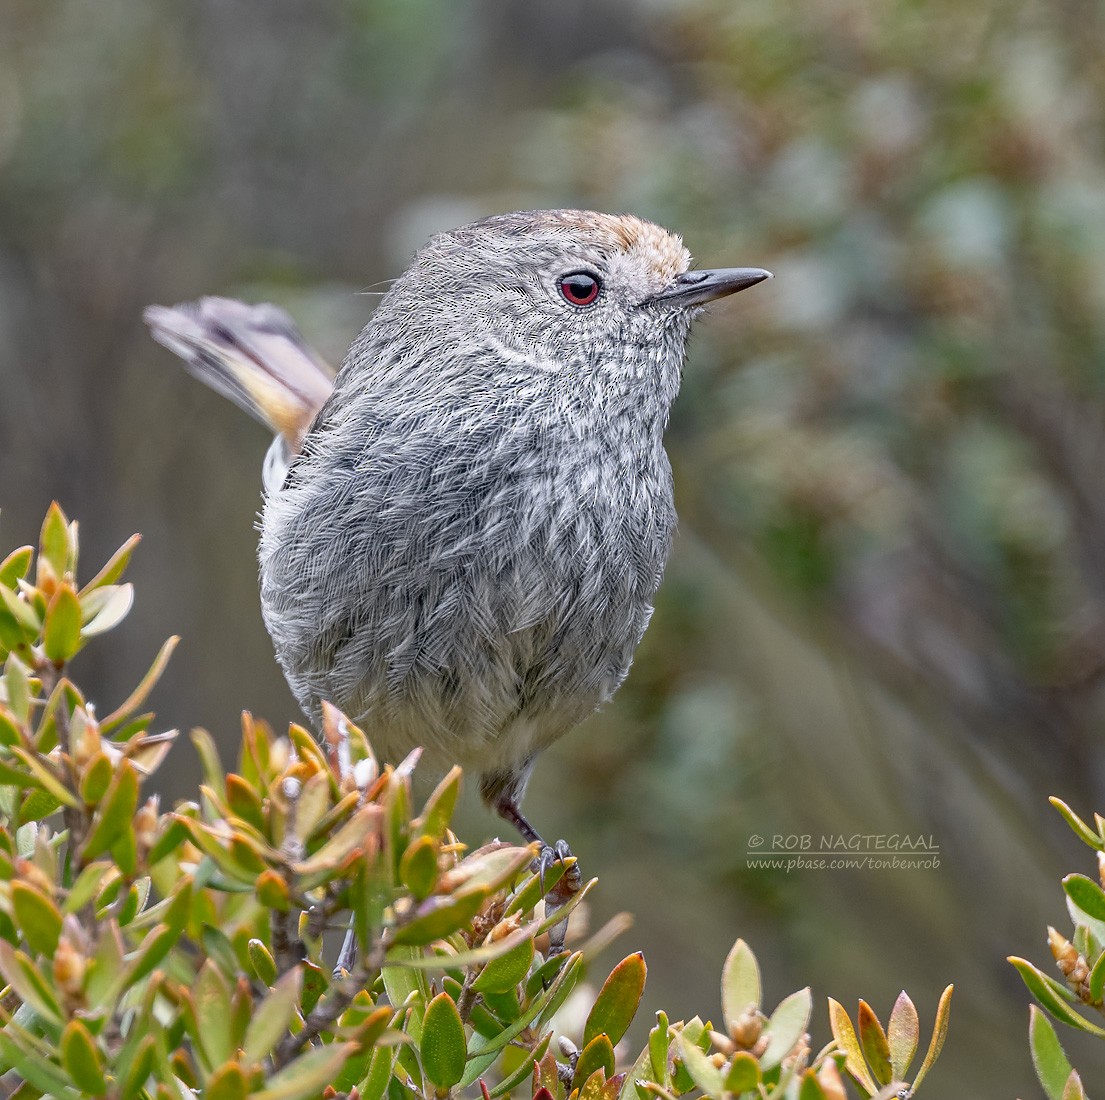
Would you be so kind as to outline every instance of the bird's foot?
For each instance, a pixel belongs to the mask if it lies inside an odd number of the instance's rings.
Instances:
[[[529,769],[529,764],[519,772],[490,773],[481,779],[481,796],[505,820],[514,826],[528,843],[538,845],[538,854],[531,867],[539,877],[543,894],[545,878],[557,862],[573,861],[545,896],[545,915],[553,915],[567,904],[582,889],[583,881],[581,872],[566,841],[560,840],[554,845],[547,844],[521,811],[519,801]],[[558,954],[564,950],[567,922],[566,918],[552,927],[549,932],[549,955]]]
[[[554,846],[543,843],[532,868],[539,876],[543,889],[545,877],[557,862],[573,861],[545,896],[545,916],[551,916],[566,905],[580,890],[583,884],[582,874],[567,842],[561,838]],[[549,956],[563,952],[568,922],[566,918],[549,929]]]

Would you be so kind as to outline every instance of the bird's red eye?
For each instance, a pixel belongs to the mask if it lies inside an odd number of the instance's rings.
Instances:
[[[587,306],[593,303],[598,297],[601,287],[601,283],[597,277],[587,272],[580,271],[571,273],[560,278],[558,284],[561,293],[568,302],[576,306]]]

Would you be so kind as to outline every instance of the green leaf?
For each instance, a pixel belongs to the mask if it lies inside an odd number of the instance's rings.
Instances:
[[[1059,811],[1075,834],[1089,846],[1097,850],[1105,849],[1105,839],[1098,833],[1090,829],[1082,819],[1061,799],[1053,796],[1048,800]]]
[[[205,783],[212,791],[225,790],[225,777],[219,754],[218,747],[208,731],[201,728],[196,728],[191,731],[190,736],[201,762]]]
[[[455,1003],[447,993],[442,992],[431,1000],[424,1015],[420,1050],[423,1069],[430,1081],[439,1088],[448,1089],[459,1083],[464,1073],[467,1054],[464,1027]]]
[[[235,979],[231,996],[231,1028],[230,1045],[235,1054],[235,1061],[239,1058],[245,1035],[255,1010],[255,999],[249,979],[236,967],[235,974],[231,976]]]
[[[140,708],[159,679],[180,639],[176,636],[172,636],[163,644],[150,668],[129,697],[114,711],[101,721],[101,731],[107,734]]]
[[[12,716],[6,712],[0,709],[0,745],[9,746],[22,743],[22,732]]]
[[[88,865],[83,869],[69,891],[63,906],[63,913],[75,913],[92,900],[99,892],[108,873],[114,869],[109,861],[99,861]]]
[[[1105,1037],[1105,1030],[1091,1024],[1075,1011],[1065,999],[1070,992],[1025,960],[1010,956],[1008,960],[1016,967],[1028,989],[1044,1008],[1059,1020],[1073,1027]]]
[[[954,985],[947,985],[938,1004],[933,1033],[923,1063],[913,1083],[912,1087],[915,1092],[939,1056],[946,1037],[950,1018],[950,1002],[954,989]],[[1097,1034],[1105,1035],[1105,1030],[1096,1027]],[[1094,1026],[1084,1022],[1084,1029],[1089,1030]],[[1028,980],[1022,970],[1022,977],[1028,985]]]
[[[751,1092],[757,1089],[762,1079],[759,1063],[755,1056],[746,1051],[741,1051],[734,1054],[725,1078],[725,1087],[727,1091],[737,1095],[746,1092]]]
[[[356,1044],[342,1043],[333,1043],[311,1049],[297,1058],[283,1069],[267,1080],[267,1088],[252,1094],[251,1100],[313,1100],[340,1072],[343,1064],[357,1049]]]
[[[110,854],[117,867],[128,877],[135,876],[137,869],[137,840],[132,820],[127,820],[123,830],[113,841],[110,848]]]
[[[212,1069],[228,1060],[231,1055],[231,1009],[229,984],[219,968],[212,959],[208,958],[201,968],[192,988],[197,1018],[202,1021],[201,1049],[206,1056],[208,1067]]]
[[[589,1013],[584,1030],[583,1042],[585,1047],[600,1034],[607,1034],[612,1044],[617,1044],[627,1031],[640,1003],[646,980],[647,968],[642,954],[638,952],[627,957],[615,966],[606,980]]]
[[[367,1016],[358,1023],[352,1023],[348,1025],[351,1029],[349,1039],[360,1044],[363,1052],[380,1042],[395,1016],[393,1009],[388,1005],[373,1007],[370,997],[364,992],[365,1010],[370,1009]],[[398,1033],[392,1032],[392,1038],[396,1037]],[[348,1011],[343,1020],[349,1017]]]
[[[27,575],[32,561],[34,551],[31,546],[23,546],[9,553],[0,564],[0,586],[15,590],[18,581]]]
[[[518,1064],[518,1068],[513,1073],[509,1073],[487,1095],[492,1100],[510,1095],[517,1089],[522,1087],[523,1083],[533,1077],[535,1072],[535,1064],[544,1058],[552,1039],[552,1031],[547,1031],[540,1041]]]
[[[463,951],[437,953],[426,955],[403,946],[388,950],[386,962],[419,970],[451,969],[485,964],[504,955],[526,939],[531,939],[540,933],[531,925],[517,930],[499,941]]]
[[[78,800],[61,781],[56,775],[52,767],[38,754],[27,750],[20,746],[10,746],[8,752],[23,765],[31,784],[23,783],[40,787],[62,804],[75,808],[79,805]]]
[[[1030,1005],[1030,1017],[1029,1036],[1032,1059],[1040,1083],[1050,1100],[1063,1100],[1063,1093],[1072,1068],[1063,1051],[1054,1029],[1044,1013],[1035,1005]]]
[[[493,1100],[498,1097],[510,1094],[533,1076],[535,1063],[539,1063],[545,1055],[551,1042],[553,1035],[552,1031],[547,1031],[539,1042],[526,1056],[519,1064],[516,1070],[505,1078],[488,1093],[489,1097]]]
[[[535,996],[518,1019],[506,1027],[494,1038],[486,1041],[473,1049],[472,1056],[500,1050],[509,1043],[528,1026],[540,1032],[542,1018],[553,1013],[574,986],[580,975],[583,957],[577,952],[569,957],[560,972],[550,985]]]
[[[443,778],[429,798],[417,823],[419,832],[423,835],[439,840],[443,839],[450,823],[460,791],[461,768],[454,766]]]
[[[1101,949],[1099,945],[1105,943],[1105,922],[1089,915],[1069,897],[1066,897],[1066,905],[1074,926],[1072,941],[1078,952],[1087,958],[1094,958]]]
[[[54,993],[47,985],[44,979],[32,962],[23,952],[14,949],[6,942],[0,939],[0,973],[19,998],[47,1022],[60,1027],[63,1023],[62,1013]]]
[[[481,908],[491,892],[486,886],[454,897],[432,897],[423,902],[415,909],[415,917],[394,931],[391,942],[396,945],[425,945],[446,937],[466,926]]]
[[[598,882],[597,878],[592,878],[562,906],[546,916],[535,925],[527,926],[527,930],[535,938],[547,931],[557,924],[564,922],[575,908],[580,905],[593,887]]]
[[[323,969],[308,960],[302,964],[303,972],[303,987],[300,999],[300,1011],[305,1016],[309,1015],[329,987],[329,981]]]
[[[764,1027],[768,1037],[768,1046],[760,1057],[761,1068],[766,1071],[779,1064],[793,1049],[807,1029],[812,1008],[812,996],[808,987],[790,995],[781,1002]]]
[[[27,600],[20,599],[18,595],[10,589],[0,586],[0,601],[7,611],[32,640],[38,637],[42,629],[42,621],[37,611]]]
[[[231,812],[255,829],[260,834],[264,834],[266,827],[262,799],[259,793],[239,775],[231,773],[226,776],[226,799]]]
[[[163,923],[158,923],[145,937],[138,948],[128,959],[128,966],[122,981],[122,988],[126,988],[134,984],[153,971],[168,954],[180,937],[180,931],[172,929]]]
[[[601,1071],[606,1078],[612,1077],[615,1069],[615,1056],[611,1039],[606,1033],[600,1033],[586,1043],[577,1060],[571,1088],[580,1088],[597,1071]]]
[[[742,939],[738,939],[729,953],[723,966],[721,993],[723,1016],[727,1029],[731,1029],[749,1008],[759,1009],[762,998],[761,978],[757,961],[751,949]]]
[[[859,1002],[857,1021],[860,1043],[868,1065],[877,1083],[881,1086],[889,1084],[892,1078],[889,1048],[887,1038],[875,1013],[862,998]]]
[[[92,859],[109,850],[126,829],[133,829],[133,819],[137,808],[139,793],[139,782],[137,773],[130,761],[122,760],[119,765],[95,817],[93,826],[86,839],[82,854],[83,859]]]
[[[116,918],[121,927],[129,926],[146,903],[149,891],[149,879],[144,878],[133,883],[127,893],[126,899],[118,910]]]
[[[827,1100],[826,1095],[817,1078],[816,1072],[812,1069],[808,1069],[802,1074],[800,1087],[797,1096],[797,1100]]]
[[[52,1061],[26,1045],[15,1042],[13,1036],[18,1034],[14,1024],[10,1022],[0,1032],[0,1058],[6,1065],[11,1066],[22,1080],[28,1083],[42,1095],[55,1100],[81,1100],[81,1094],[68,1086],[69,1082],[65,1075]],[[14,1095],[18,1095],[24,1090],[18,1090]]]
[[[291,899],[288,884],[280,873],[270,868],[257,877],[254,887],[256,898],[263,907],[286,913],[291,907]]]
[[[295,872],[301,876],[300,887],[305,890],[312,889],[332,879],[353,853],[364,849],[379,826],[380,808],[370,802],[359,810],[342,826],[330,838],[314,855],[295,866]]]
[[[398,1010],[416,994],[423,1005],[429,1000],[429,982],[422,970],[414,965],[419,959],[419,949],[400,946],[387,953],[389,965],[382,968],[381,977],[391,1005]],[[417,1042],[421,1034],[422,1013],[420,1011],[409,1016],[408,1033]]]
[[[201,936],[201,942],[205,953],[209,960],[215,963],[222,971],[223,976],[237,973],[239,966],[238,959],[232,942],[227,934],[221,928],[206,924],[202,929]]]
[[[71,548],[69,524],[57,501],[51,503],[46,515],[40,532],[39,549],[40,557],[46,559],[57,578],[62,578],[70,564]]]
[[[21,804],[19,811],[19,818],[27,822],[36,822],[41,821],[55,813],[60,807],[61,803],[51,795],[42,790],[38,789],[29,792]]]
[[[382,1100],[390,1082],[398,1048],[380,1045],[373,1050],[368,1070],[359,1085],[361,1100]]]
[[[84,1093],[94,1096],[104,1095],[108,1089],[104,1075],[102,1057],[88,1028],[79,1019],[73,1019],[64,1028],[60,1042],[60,1053],[62,1065],[72,1080]]]
[[[481,887],[493,892],[511,880],[522,870],[532,864],[533,852],[529,846],[516,846],[504,845],[489,851],[472,855],[463,860],[448,872],[448,880],[452,885],[451,892],[455,894],[459,891],[466,892]]]
[[[488,963],[472,983],[472,988],[481,993],[502,993],[514,989],[526,976],[533,961],[535,950],[532,938],[527,937],[506,953]]]
[[[14,787],[20,790],[33,789],[39,789],[41,785],[36,778],[27,771],[17,768],[0,757],[0,786]]]
[[[848,1014],[841,1004],[829,997],[829,1010],[831,1030],[839,1048],[846,1055],[845,1067],[855,1080],[872,1096],[879,1091],[867,1067],[860,1044]]]
[[[14,881],[11,885],[11,897],[14,917],[31,951],[52,958],[57,946],[62,926],[62,915],[53,901],[35,888],[24,882]]]
[[[23,628],[2,602],[0,602],[0,656],[4,655],[5,650],[10,651],[24,645],[32,643],[37,635],[32,635]]]
[[[245,1100],[249,1095],[249,1086],[241,1067],[237,1062],[228,1062],[214,1071],[208,1079],[203,1094],[205,1100]]]
[[[679,1048],[683,1064],[696,1086],[711,1097],[721,1097],[724,1090],[723,1078],[719,1069],[713,1065],[708,1056],[684,1035],[679,1033]]]
[[[119,930],[113,921],[108,920],[100,924],[99,940],[88,968],[85,984],[85,997],[90,1006],[96,1009],[113,1009],[115,1000],[125,987],[127,969],[134,961],[124,961],[125,948]]]
[[[400,862],[400,879],[418,901],[422,901],[431,894],[438,878],[438,841],[433,836],[423,835],[411,843],[404,852]]]
[[[152,1070],[155,1059],[156,1047],[156,1037],[151,1034],[146,1034],[138,1041],[129,1064],[122,1072],[122,1081],[120,1093],[121,1100],[136,1100]]]
[[[272,1052],[284,1035],[288,1033],[297,1014],[303,977],[301,968],[297,967],[280,978],[258,1006],[247,1030],[243,1047],[243,1057],[248,1064],[256,1064]]]
[[[159,826],[159,833],[153,847],[148,856],[148,861],[151,866],[155,865],[180,848],[183,843],[188,840],[190,835],[188,827],[177,816],[168,816],[163,818]]]
[[[1105,893],[1096,882],[1081,874],[1070,874],[1062,880],[1064,891],[1073,903],[1084,913],[1105,927]]]
[[[71,659],[80,647],[81,635],[81,616],[80,605],[74,590],[67,582],[58,586],[48,606],[45,618],[43,641],[46,656],[59,666]]]
[[[657,1014],[657,1024],[649,1031],[647,1049],[653,1081],[666,1089],[670,1083],[669,1054],[672,1033],[667,1015],[660,1010]]]
[[[1105,952],[1104,950],[1095,963],[1088,978],[1088,986],[1091,999],[1095,1004],[1100,1003],[1105,993]]]
[[[110,784],[113,773],[113,769],[110,759],[101,751],[95,755],[87,764],[80,779],[79,790],[82,799],[87,806],[93,806],[97,804],[103,799]]]
[[[552,994],[532,1023],[533,1030],[540,1032],[546,1027],[573,991],[584,970],[584,960],[581,952],[577,951],[569,957],[569,962],[561,972],[549,990]],[[520,1019],[528,1019],[537,1001],[533,1000],[521,1014]]]
[[[134,534],[116,551],[100,570],[85,586],[82,590],[82,595],[104,586],[113,585],[125,570],[134,549],[142,539],[140,535]]]
[[[275,961],[265,944],[260,939],[252,938],[248,942],[247,949],[252,968],[257,978],[266,986],[272,986],[276,981],[278,973]]]
[[[650,1059],[648,1050],[643,1050],[625,1075],[616,1100],[647,1100],[649,1094],[645,1090],[645,1085],[654,1084],[668,1092],[667,1085],[649,1081],[648,1074],[650,1068]],[[638,1083],[643,1087],[638,1089]]]
[[[560,880],[567,871],[576,864],[575,857],[571,857],[562,861],[558,859],[542,876],[536,873],[529,877],[522,883],[511,897],[504,912],[505,917],[517,912],[529,912]]]
[[[888,1042],[892,1074],[895,1079],[904,1080],[909,1067],[915,1055],[919,1040],[919,1021],[917,1011],[911,999],[903,989],[899,995],[892,1010],[888,1025]]]
[[[28,670],[15,654],[9,654],[5,662],[4,683],[9,710],[20,724],[26,725],[29,717],[31,691]],[[6,590],[0,587],[0,596],[4,596]]]

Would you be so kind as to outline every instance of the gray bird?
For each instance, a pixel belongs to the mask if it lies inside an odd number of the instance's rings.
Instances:
[[[145,312],[155,338],[181,356],[190,370],[277,433],[264,465],[265,498],[259,556],[262,611],[288,682],[306,713],[317,723],[325,699],[362,723],[380,756],[395,762],[415,747],[478,772],[484,802],[550,853],[519,807],[537,755],[611,698],[624,679],[653,609],[676,525],[671,472],[662,437],[678,390],[690,326],[705,304],[772,277],[761,268],[695,270],[679,237],[634,216],[557,209],[498,215],[433,237],[388,291],[334,378],[281,310],[216,298]]]

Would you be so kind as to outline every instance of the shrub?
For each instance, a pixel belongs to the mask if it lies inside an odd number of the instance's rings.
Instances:
[[[176,731],[152,732],[153,714],[141,711],[176,642],[170,638],[128,700],[102,719],[67,673],[68,662],[87,642],[118,625],[132,606],[133,588],[120,580],[137,540],[132,538],[82,587],[77,582],[78,530],[54,504],[45,519],[38,549],[20,547],[0,563],[0,970],[0,1071],[7,1096],[293,1100],[322,1096],[424,1100],[479,1088],[485,1099],[527,1092],[537,1100],[668,1100],[681,1095],[842,1100],[844,1070],[864,1097],[912,1095],[904,1079],[918,1046],[918,1012],[903,992],[885,1028],[862,1001],[856,1024],[831,1000],[832,1043],[812,1056],[808,1033],[812,1001],[808,988],[790,995],[771,1014],[763,1011],[759,968],[750,947],[738,940],[723,967],[720,1027],[699,1018],[673,1023],[660,1011],[641,1052],[619,1071],[619,1053],[642,996],[647,970],[641,954],[630,954],[613,968],[591,1000],[577,1043],[559,1031],[557,1014],[622,924],[618,920],[570,949],[549,955],[547,932],[580,905],[595,880],[557,909],[551,904],[568,862],[536,874],[532,848],[494,842],[469,852],[449,829],[462,775],[454,767],[420,808],[412,802],[411,775],[418,752],[397,766],[379,764],[363,731],[328,707],[320,740],[295,724],[282,739],[245,714],[236,771],[225,773],[209,734],[191,734],[205,774],[197,799],[164,812],[146,787],[177,739]],[[912,1087],[916,1088],[941,1050],[951,987],[941,1001],[931,1045]],[[340,940],[339,966],[326,962]]]

